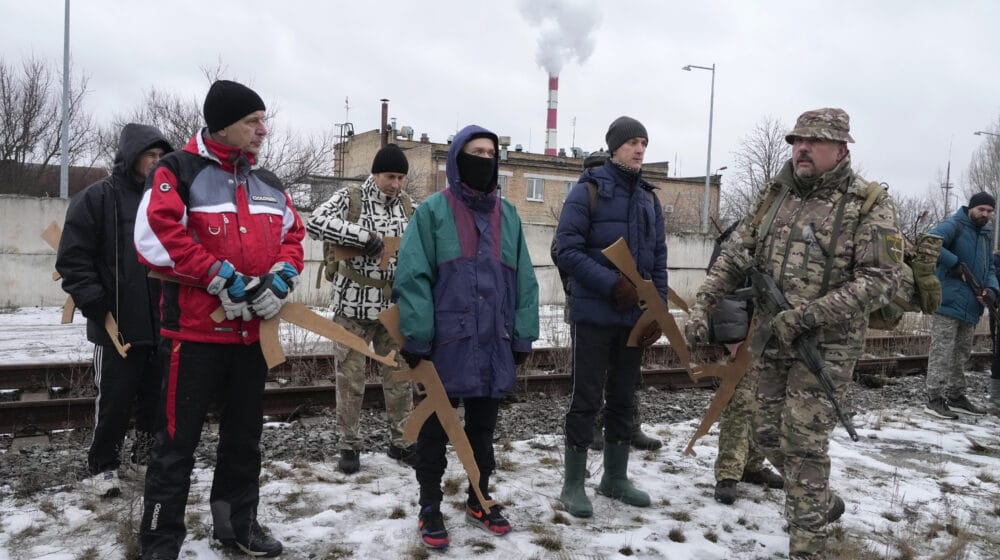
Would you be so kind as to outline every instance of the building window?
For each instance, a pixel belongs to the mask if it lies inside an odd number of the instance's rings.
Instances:
[[[544,201],[544,180],[540,178],[528,178],[526,181],[526,198],[530,201]]]
[[[674,211],[674,206],[671,204],[664,204],[662,208],[664,213],[673,213]]]
[[[498,189],[500,197],[504,199],[508,198],[508,176],[504,175],[498,175]]]
[[[575,184],[575,182],[571,181],[567,181],[566,183],[565,181],[564,198],[563,196],[564,200],[569,197],[568,196],[572,188]]]

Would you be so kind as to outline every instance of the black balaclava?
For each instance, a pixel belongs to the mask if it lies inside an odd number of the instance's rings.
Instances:
[[[477,191],[489,194],[496,188],[495,174],[495,170],[497,163],[496,158],[485,158],[468,154],[463,151],[459,151],[457,155],[457,162],[459,177],[464,184]]]

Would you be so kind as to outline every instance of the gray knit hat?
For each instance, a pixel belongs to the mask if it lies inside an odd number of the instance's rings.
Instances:
[[[646,129],[638,120],[625,116],[621,116],[612,122],[606,134],[606,141],[608,146],[609,152],[613,154],[620,146],[632,138],[639,137],[646,139],[648,142],[648,135]]]

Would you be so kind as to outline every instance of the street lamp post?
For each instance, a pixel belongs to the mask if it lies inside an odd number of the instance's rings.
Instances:
[[[994,246],[994,251],[1000,250],[1000,212],[994,212],[993,242]],[[1000,139],[1000,134],[983,131],[977,131],[973,134],[979,136],[985,135]],[[998,182],[997,189],[997,196],[1000,197],[1000,171],[998,171],[997,182]]]
[[[711,67],[692,65],[686,65],[681,70],[690,71],[694,69],[710,70],[712,74],[710,96],[710,103],[708,137],[704,200],[702,212],[702,233],[707,234],[709,230],[710,185],[711,153],[714,101],[715,64],[713,63]]]

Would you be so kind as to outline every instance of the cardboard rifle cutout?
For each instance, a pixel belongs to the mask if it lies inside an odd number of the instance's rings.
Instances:
[[[685,449],[685,454],[694,455],[693,447],[698,440],[707,433],[712,424],[720,417],[734,394],[736,386],[749,367],[751,356],[746,343],[742,344],[731,362],[724,364],[693,364],[685,339],[652,281],[642,278],[638,271],[624,238],[620,238],[602,252],[636,288],[643,313],[630,333],[628,346],[636,346],[639,336],[651,322],[656,321],[666,336],[692,381],[696,382],[716,376],[721,382],[702,420]],[[668,300],[689,313],[687,304],[671,289]]]
[[[377,354],[369,348],[369,344],[340,325],[316,313],[300,302],[286,302],[275,317],[260,320],[260,340],[262,352],[269,370],[285,361],[285,355],[281,346],[279,334],[279,324],[282,319],[360,353],[380,363],[390,366],[397,366],[394,350],[384,356]],[[203,289],[203,285],[178,279],[157,271],[150,271],[149,276],[160,280]],[[215,322],[221,322],[227,317],[221,306],[210,315]]]
[[[379,269],[383,271],[387,270],[389,263],[389,259],[398,255],[401,239],[400,237],[391,236],[387,237],[383,237],[383,249],[380,255]],[[330,249],[333,254],[331,261],[336,262],[358,257],[364,256],[364,249],[359,247],[331,244]],[[316,281],[316,288],[320,288],[324,275],[323,266],[319,266]]]
[[[122,358],[126,358],[132,343],[122,343],[122,338],[116,321],[110,311],[105,315],[104,327],[116,350]],[[57,222],[53,221],[42,231],[41,236],[51,248],[58,253],[62,232]],[[61,324],[71,323],[75,309],[75,303],[71,296],[67,296],[66,302],[64,303]],[[53,281],[58,281],[62,276],[55,270],[52,274]]]
[[[405,426],[403,437],[406,441],[415,442],[422,426],[431,414],[436,414],[465,470],[478,500],[484,511],[490,511],[495,502],[485,498],[479,487],[480,472],[474,458],[474,454],[456,409],[452,407],[442,383],[432,361],[424,359],[420,361],[415,369],[397,371],[392,375],[396,381],[412,381],[416,386],[418,394],[425,397],[411,412]],[[399,310],[397,306],[392,306],[379,314],[378,319],[401,348],[405,342],[399,327]]]
[[[639,273],[626,241],[620,237],[616,242],[601,251],[609,260],[636,289],[640,307],[643,311],[629,335],[628,346],[637,346],[639,338],[650,323],[656,322],[667,338],[680,360],[683,367],[690,371],[692,367],[689,351],[684,337],[653,282],[642,277]]]
[[[692,456],[697,455],[693,449],[697,441],[708,432],[711,427],[719,418],[727,406],[735,392],[736,387],[749,368],[752,356],[748,348],[748,342],[753,335],[754,323],[751,322],[747,337],[740,345],[735,355],[727,364],[705,364],[698,366],[688,373],[691,380],[698,381],[712,377],[719,377],[720,383],[700,423],[686,446],[684,454]]]

